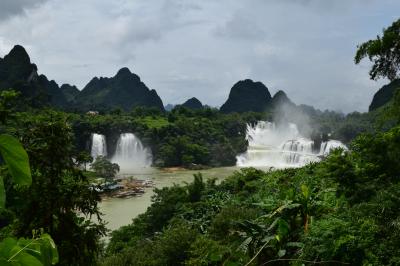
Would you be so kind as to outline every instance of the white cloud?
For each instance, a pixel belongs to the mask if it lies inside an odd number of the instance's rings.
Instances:
[[[399,1],[389,0],[348,1],[286,0],[213,1],[177,0],[157,0],[151,1],[129,0],[63,0],[33,1],[25,0],[11,1],[0,2],[0,56],[4,55],[15,44],[21,44],[26,48],[41,72],[60,83],[68,82],[81,88],[94,76],[113,76],[120,67],[126,66],[139,75],[150,88],[156,89],[165,103],[180,103],[193,96],[210,105],[219,106],[225,101],[233,84],[241,79],[250,78],[264,82],[273,93],[282,88],[297,103],[310,104],[322,109],[340,109],[344,111],[366,110],[374,92],[382,84],[368,80],[368,67],[354,65],[353,58],[357,44],[375,37],[383,28],[391,23],[400,7]]]

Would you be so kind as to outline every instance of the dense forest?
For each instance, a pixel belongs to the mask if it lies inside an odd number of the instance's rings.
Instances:
[[[81,93],[70,85],[60,86],[37,73],[37,66],[31,63],[23,47],[17,46],[0,62],[0,150],[1,157],[0,178],[0,265],[251,265],[400,265],[400,182],[400,91],[398,87],[400,60],[400,19],[384,30],[382,36],[359,45],[355,58],[357,64],[365,57],[372,61],[371,79],[386,78],[392,82],[376,94],[370,112],[344,114],[317,110],[309,106],[294,104],[283,91],[271,96],[263,83],[246,80],[234,84],[227,101],[220,110],[205,106],[194,98],[166,112],[156,92],[148,88],[137,76],[124,67],[112,78],[93,78]],[[98,206],[101,199],[97,191],[91,188],[85,165],[94,158],[89,158],[90,136],[93,132],[104,134],[110,140],[108,150],[115,149],[118,133],[134,131],[153,152],[153,165],[158,167],[198,165],[208,167],[236,165],[235,155],[247,150],[246,125],[260,120],[269,120],[299,123],[299,130],[317,142],[329,137],[337,138],[349,145],[349,150],[337,149],[320,162],[293,169],[263,171],[253,168],[242,168],[220,183],[215,180],[205,180],[200,173],[195,175],[193,182],[155,190],[151,206],[128,225],[112,232],[108,244],[103,238],[108,233]],[[117,98],[109,97],[110,90],[118,91]],[[121,101],[132,97],[138,100],[133,102]],[[126,87],[134,88],[126,95]],[[94,108],[100,112],[86,112]]]

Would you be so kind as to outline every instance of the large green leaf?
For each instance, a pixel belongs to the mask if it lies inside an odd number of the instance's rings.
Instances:
[[[4,135],[0,135],[0,152],[5,162],[6,163],[15,183],[21,185],[25,185],[29,186],[32,181],[30,169],[28,156],[26,152],[21,144],[16,138],[9,135],[2,134]]]
[[[25,252],[21,252],[15,259],[20,265],[25,266],[43,266],[43,265],[38,259],[31,255]]]
[[[7,238],[6,238],[0,242],[0,258],[8,258],[10,255],[11,251],[17,244],[17,240],[14,238],[9,237]],[[2,265],[1,263],[0,265]]]
[[[46,234],[44,234],[41,236],[41,240],[44,242],[41,250],[43,254],[44,257],[46,252],[48,258],[52,258],[51,259],[50,261],[52,265],[56,264],[59,262],[59,258],[58,251],[53,239],[52,239],[50,235]]]

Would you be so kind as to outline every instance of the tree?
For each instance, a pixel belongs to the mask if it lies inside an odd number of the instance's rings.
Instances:
[[[57,249],[51,237],[47,234],[40,234],[34,233],[33,239],[27,239],[23,238],[17,239],[9,237],[0,242],[0,265],[18,265],[25,266],[33,265],[44,266],[58,264],[58,254]],[[9,135],[4,134],[0,136],[0,153],[8,168],[8,170],[13,180],[13,183],[18,186],[29,186],[32,182],[28,156],[21,144],[17,139]],[[4,209],[6,201],[5,189],[4,188],[3,177],[0,175],[0,209]]]
[[[366,57],[373,62],[372,68],[369,72],[371,79],[375,80],[381,78],[387,78],[391,81],[399,77],[400,67],[400,19],[395,21],[391,26],[383,30],[383,36],[380,38],[379,34],[375,40],[370,40],[358,46],[358,49],[355,58],[355,63],[358,64]]]
[[[86,151],[82,151],[77,155],[75,159],[76,159],[76,163],[79,165],[83,165],[84,167],[85,172],[86,170],[87,164],[89,164],[93,162],[93,157]]]
[[[0,95],[0,123],[5,124],[7,119],[8,119],[13,115],[16,104],[17,98],[19,97],[20,93],[10,89],[11,90],[6,90],[1,92]]]
[[[120,170],[119,165],[115,163],[113,163],[108,160],[103,156],[98,156],[95,161],[91,166],[98,176],[107,180],[112,180]]]
[[[32,185],[28,188],[15,188],[7,184],[7,204],[17,219],[15,223],[11,225],[17,236],[24,237],[30,236],[34,229],[41,228],[52,236],[59,249],[60,255],[59,265],[93,265],[100,249],[100,237],[104,235],[106,230],[100,216],[97,205],[100,198],[97,192],[90,189],[88,180],[75,166],[73,160],[73,137],[71,129],[64,114],[51,111],[47,111],[34,117],[29,116],[24,119],[18,129],[23,144],[29,156],[32,173]],[[99,223],[93,223],[95,217]]]

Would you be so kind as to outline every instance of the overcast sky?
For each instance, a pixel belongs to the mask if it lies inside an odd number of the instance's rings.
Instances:
[[[368,72],[369,64],[354,65],[353,59],[357,44],[373,38],[400,16],[400,0],[392,0],[192,0],[32,0],[0,0],[0,57],[4,56],[16,44],[21,44],[27,49],[32,61],[38,65],[39,71],[60,84],[65,83],[76,84],[81,90],[93,76],[113,76],[122,67],[126,66],[139,75],[149,88],[157,90],[164,103],[180,103],[190,97],[196,96],[204,103],[219,107],[226,99],[233,84],[242,79],[248,78],[263,82],[272,94],[283,89],[294,102],[312,105],[318,108],[345,111],[366,111],[374,93],[385,81],[376,82],[369,80]]]

